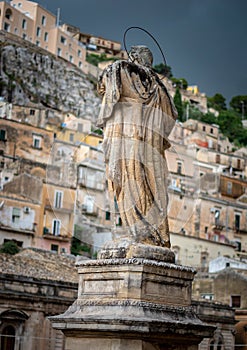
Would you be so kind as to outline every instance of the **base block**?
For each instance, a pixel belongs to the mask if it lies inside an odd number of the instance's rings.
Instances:
[[[191,287],[195,272],[192,268],[159,261],[137,258],[129,259],[106,259],[82,261],[78,264],[79,280],[78,298],[64,314],[50,318],[54,328],[62,330],[66,337],[66,350],[94,350],[141,349],[145,350],[160,349],[196,349],[203,338],[212,336],[215,328],[207,325],[198,319],[191,306]]]

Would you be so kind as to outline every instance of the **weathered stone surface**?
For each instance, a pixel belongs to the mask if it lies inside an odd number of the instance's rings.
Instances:
[[[107,259],[82,261],[77,264],[79,273],[79,281],[78,298],[64,314],[50,318],[54,328],[62,330],[66,337],[66,350],[79,348],[84,349],[84,341],[89,342],[88,336],[92,341],[92,349],[98,349],[100,343],[105,344],[102,349],[122,349],[121,344],[128,344],[128,349],[152,349],[152,342],[156,344],[154,349],[163,349],[162,344],[166,344],[165,350],[170,348],[177,349],[196,349],[195,344],[199,343],[203,338],[211,335],[214,328],[206,325],[197,317],[191,305],[191,285],[195,272],[192,268],[159,261],[136,258],[130,259]],[[84,338],[81,342],[77,338]],[[108,341],[109,336],[113,341]]]
[[[141,258],[159,261],[174,263],[175,261],[175,254],[170,249],[163,247],[146,244],[137,243],[128,238],[122,239],[108,242],[102,247],[98,253],[98,259],[104,259],[127,258]]]
[[[64,281],[69,282],[78,283],[78,277],[77,270],[75,266],[75,256],[68,257],[47,251],[31,248],[33,249],[24,249],[19,253],[15,255],[4,254],[0,254],[0,273],[23,276],[55,281]]]
[[[61,59],[54,56],[46,51],[32,45],[25,41],[25,47],[21,40],[17,43],[6,42],[4,36],[0,33],[0,49],[2,66],[1,73],[2,83],[0,91],[1,96],[6,98],[6,100],[18,105],[28,105],[30,102],[35,103],[39,106],[43,106],[66,112],[73,112],[78,116],[95,121],[99,108],[100,100],[97,96],[93,85],[81,70]]]

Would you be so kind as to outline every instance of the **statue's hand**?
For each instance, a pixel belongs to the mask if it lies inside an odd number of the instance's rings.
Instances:
[[[99,84],[97,88],[98,92],[100,95],[104,95],[106,90],[105,85],[103,84]]]

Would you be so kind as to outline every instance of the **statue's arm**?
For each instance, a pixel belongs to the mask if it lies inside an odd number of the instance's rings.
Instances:
[[[102,75],[100,76],[97,84],[97,90],[99,94],[103,96],[104,95],[106,90],[106,86],[105,81],[104,74],[100,74]]]

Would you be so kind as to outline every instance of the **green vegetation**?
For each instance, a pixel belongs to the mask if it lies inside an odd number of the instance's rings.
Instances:
[[[232,98],[229,104],[229,108],[227,108],[225,96],[217,92],[214,96],[207,98],[208,102],[208,108],[212,108],[219,113],[216,117],[214,113],[209,112],[205,114],[200,111],[197,107],[189,104],[188,108],[188,102],[182,102],[181,89],[187,90],[188,84],[187,80],[183,78],[174,78],[172,72],[172,68],[162,63],[154,66],[153,69],[159,74],[161,74],[169,78],[172,82],[174,87],[176,87],[176,91],[173,100],[178,112],[178,120],[184,122],[187,117],[187,112],[189,118],[199,120],[206,123],[219,125],[221,133],[225,136],[229,138],[229,141],[234,143],[238,147],[247,146],[247,129],[243,129],[242,120],[247,118],[247,95],[240,95],[232,97]]]
[[[195,107],[191,106],[189,108],[189,118],[199,120],[206,123],[211,124],[215,124],[219,125],[221,133],[225,136],[229,138],[229,141],[234,143],[238,147],[247,146],[247,129],[244,128],[242,124],[242,120],[247,117],[247,95],[242,95],[233,97],[229,103],[230,107],[227,109],[225,99],[221,94],[218,93],[211,97],[208,98],[208,106],[214,109],[220,113],[217,117],[212,113],[204,114]],[[186,113],[186,103],[183,103],[183,114],[180,120],[184,121]]]
[[[177,86],[176,91],[174,97],[174,103],[178,113],[178,119],[181,121],[183,121],[183,113],[184,115],[183,108],[182,99],[180,91],[178,87]]]
[[[103,130],[99,128],[98,129],[94,129],[92,126],[91,130],[92,132],[99,135],[103,135]]]
[[[240,113],[242,117],[247,117],[247,95],[240,95],[233,97],[230,102],[230,105],[232,109],[236,112]]]
[[[84,253],[82,252],[91,253],[91,249],[88,245],[84,244],[80,244],[83,243],[78,239],[76,237],[72,237],[71,248],[71,254],[76,255],[81,255]]]
[[[176,78],[172,77],[171,80],[173,83],[173,85],[179,88],[186,90],[188,86],[188,83],[186,79],[182,78]]]
[[[153,67],[154,71],[165,76],[170,79],[173,76],[171,67],[167,65],[163,64],[165,63],[161,63],[157,65],[156,65]]]
[[[226,100],[221,94],[217,93],[212,97],[208,97],[208,107],[211,108],[212,108],[218,111],[226,110]]]
[[[103,53],[99,55],[95,54],[90,53],[92,54],[87,54],[86,59],[86,61],[95,66],[99,66],[97,65],[101,62],[117,60],[118,59],[114,57],[110,57],[110,58],[106,56],[107,55]]]
[[[1,253],[9,254],[14,255],[18,253],[19,252],[19,248],[15,242],[13,241],[9,241],[5,243],[4,243],[0,250]]]

